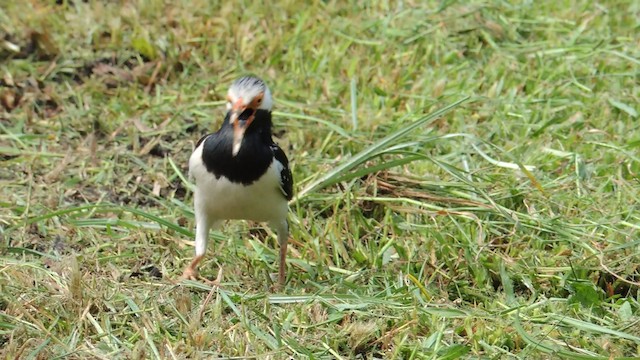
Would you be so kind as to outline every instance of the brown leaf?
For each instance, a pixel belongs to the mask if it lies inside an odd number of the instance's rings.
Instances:
[[[0,103],[9,113],[18,106],[22,97],[21,93],[13,89],[7,89],[0,94]]]
[[[97,65],[93,67],[92,71],[95,75],[102,76],[113,76],[120,80],[127,81],[133,81],[134,77],[131,72],[111,65],[102,63],[98,63]]]
[[[145,124],[141,122],[140,118],[136,117],[134,118],[133,119],[133,123],[138,131],[145,133],[153,131],[153,129],[149,127]]]
[[[43,60],[47,59],[51,59],[59,54],[58,48],[55,43],[49,35],[49,33],[44,32],[32,31],[30,35],[32,44],[37,51],[39,58]]]
[[[57,181],[60,175],[64,170],[74,159],[73,153],[70,149],[65,156],[56,167],[46,174],[44,177],[45,183],[49,184],[53,183]]]
[[[161,183],[157,180],[156,180],[153,185],[153,187],[152,194],[159,198],[160,194],[160,193],[163,187]]]
[[[140,150],[138,154],[141,155],[145,155],[149,154],[154,147],[159,143],[160,139],[161,138],[158,137],[154,138],[150,141],[144,145],[144,147]]]

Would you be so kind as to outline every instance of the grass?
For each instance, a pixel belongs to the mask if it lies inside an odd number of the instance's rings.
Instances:
[[[639,5],[632,1],[564,1],[512,4],[501,2],[332,2],[220,3],[201,0],[155,1],[34,1],[22,2],[0,1],[0,234],[0,354],[6,359],[113,358],[336,358],[455,359],[459,358],[588,359],[633,358],[640,352],[639,281],[640,215],[638,103],[640,98]],[[187,160],[196,139],[221,124],[225,90],[235,77],[250,72],[266,78],[276,98],[275,119],[277,139],[290,156],[298,195],[291,203],[291,241],[286,288],[273,292],[268,274],[275,271],[277,244],[271,231],[257,223],[231,222],[212,235],[202,274],[213,279],[222,269],[222,289],[177,279],[192,254],[193,222],[191,186],[186,175]]]

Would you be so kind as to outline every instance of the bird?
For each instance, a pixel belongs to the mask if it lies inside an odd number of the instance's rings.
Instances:
[[[258,222],[267,222],[276,232],[279,245],[279,262],[278,281],[280,286],[285,284],[286,258],[289,230],[287,218],[289,209],[288,202],[293,197],[293,179],[286,154],[272,139],[272,113],[273,99],[269,88],[261,78],[251,75],[240,77],[232,83],[227,92],[226,103],[227,112],[219,131],[203,136],[197,143],[189,159],[189,174],[195,182],[194,199],[195,228],[195,255],[183,272],[183,279],[199,280],[198,265],[204,258],[210,229],[219,227],[224,220],[248,220]]]

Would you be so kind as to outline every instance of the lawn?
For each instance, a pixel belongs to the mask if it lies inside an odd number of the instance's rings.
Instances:
[[[629,0],[512,2],[401,1],[227,2],[199,0],[43,1],[0,0],[0,354],[5,359],[183,359],[187,358],[332,359],[455,359],[459,358],[586,359],[635,358],[640,350],[640,152],[640,2]],[[179,278],[193,254],[192,188],[186,164],[197,139],[219,127],[224,117],[226,90],[234,79],[249,72],[265,79],[275,96],[275,138],[289,156],[295,181],[286,287],[276,288],[269,275],[277,271],[277,244],[274,233],[263,224],[236,221],[211,234],[209,251],[200,271],[209,280],[222,275],[221,288]]]

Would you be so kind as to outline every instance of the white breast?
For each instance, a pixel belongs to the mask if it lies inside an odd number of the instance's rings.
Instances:
[[[277,222],[287,217],[288,204],[280,189],[280,173],[283,165],[274,160],[264,175],[252,184],[246,186],[240,183],[233,183],[223,176],[217,179],[214,174],[208,172],[202,160],[202,143],[190,157],[189,166],[189,172],[195,181],[196,189],[194,196],[195,211],[205,211],[211,220],[245,219],[245,220]]]

